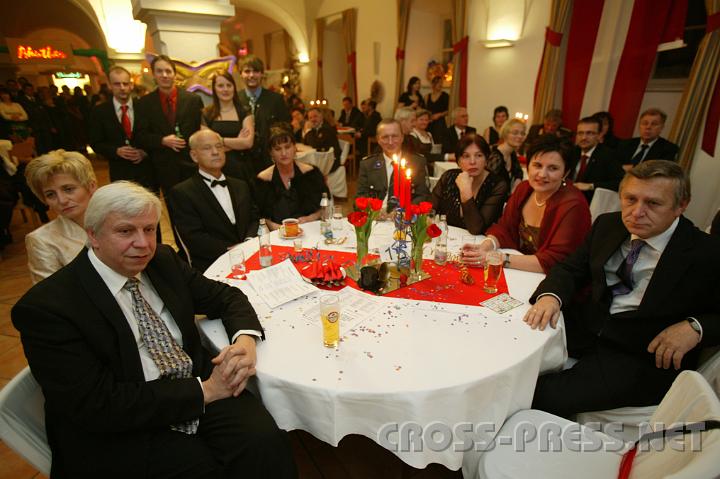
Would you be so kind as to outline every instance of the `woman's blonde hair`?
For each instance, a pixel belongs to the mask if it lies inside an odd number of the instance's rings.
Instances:
[[[506,121],[503,125],[500,132],[500,137],[505,141],[509,135],[511,130],[513,126],[518,125],[522,126],[523,130],[527,133],[527,127],[525,121],[517,118],[513,118]]]
[[[97,183],[96,177],[91,163],[85,156],[77,152],[69,152],[61,149],[55,150],[31,160],[28,164],[25,171],[25,177],[30,188],[35,195],[40,199],[44,201],[43,188],[55,174],[67,174],[73,177],[82,185],[89,190],[92,185]]]

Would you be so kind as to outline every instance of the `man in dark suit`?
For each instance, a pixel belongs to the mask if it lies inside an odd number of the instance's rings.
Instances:
[[[543,135],[550,134],[556,135],[558,138],[565,139],[569,141],[572,139],[573,133],[570,129],[563,127],[562,122],[562,111],[558,109],[552,109],[546,113],[542,124],[536,124],[531,126],[529,130],[522,150],[525,151],[526,147],[531,144]]]
[[[264,165],[256,173],[271,165],[267,143],[269,136],[270,127],[277,122],[290,122],[291,118],[289,110],[281,94],[262,88],[262,81],[264,73],[264,64],[258,57],[248,56],[239,65],[240,72],[246,88],[238,92],[240,103],[249,111],[253,113],[255,122],[255,139],[251,154],[261,161],[255,163]]]
[[[639,129],[640,136],[627,140],[622,141],[618,148],[618,158],[624,169],[628,170],[642,161],[657,159],[672,161],[676,161],[679,149],[677,145],[665,139],[660,136],[664,127],[667,117],[666,113],[659,109],[655,108],[649,108],[640,114]]]
[[[83,249],[69,265],[31,289],[14,306],[11,319],[20,333],[28,363],[44,394],[47,434],[53,457],[51,475],[56,478],[125,477],[141,478],[296,477],[288,439],[259,401],[245,386],[255,370],[255,342],[264,335],[256,315],[243,292],[206,278],[183,263],[167,245],[156,249],[155,236],[161,205],[150,191],[129,182],[117,182],[96,190],[84,216],[91,249]],[[195,312],[222,318],[231,344],[213,358],[202,348],[194,320]]]
[[[344,97],[342,101],[343,108],[338,121],[339,124],[346,127],[354,128],[356,131],[362,129],[364,123],[364,119],[363,115],[358,108],[353,105],[353,100],[349,97]]]
[[[563,308],[569,355],[580,360],[570,369],[539,377],[532,406],[565,417],[578,412],[602,410],[627,406],[645,406],[659,403],[680,369],[696,369],[700,347],[720,344],[720,241],[699,230],[682,215],[690,199],[689,182],[677,163],[659,160],[642,163],[628,172],[620,185],[621,212],[602,215],[595,222],[586,240],[576,251],[554,267],[529,300],[533,305],[524,318],[531,327],[543,329],[548,324],[554,327]]]
[[[243,180],[225,176],[222,172],[225,162],[225,154],[221,137],[212,130],[205,129],[194,133],[189,140],[191,158],[197,163],[199,170],[197,174],[173,187],[168,198],[176,227],[182,242],[189,252],[192,266],[201,271],[205,270],[232,246],[256,235],[259,216],[248,185]]]
[[[156,192],[157,187],[151,163],[146,152],[132,145],[135,122],[136,102],[130,97],[133,86],[130,74],[124,67],[115,66],[110,69],[108,76],[113,99],[92,108],[89,126],[90,143],[94,151],[108,160],[109,166],[110,181],[125,180],[133,181]]]
[[[469,116],[466,108],[462,107],[456,107],[452,112],[452,120],[453,124],[447,129],[443,142],[442,151],[445,161],[455,161],[455,151],[459,140],[464,136],[470,134],[476,134],[476,130],[474,127],[468,126]]]
[[[200,129],[202,105],[202,100],[197,95],[177,89],[175,82],[176,71],[173,61],[165,55],[160,55],[151,62],[151,70],[159,88],[138,100],[135,121],[136,146],[148,152],[155,174],[156,179],[166,196],[172,187],[195,173],[196,168],[190,157],[186,140],[196,131]]]
[[[388,211],[394,207],[392,203],[388,205],[388,201],[393,195],[394,175],[392,161],[394,154],[399,158],[402,152],[403,135],[399,123],[395,120],[385,119],[380,122],[377,128],[378,143],[383,152],[370,155],[363,159],[360,163],[356,197],[372,197],[382,199],[385,205],[389,206]],[[422,201],[429,201],[430,193],[426,183],[426,163],[423,157],[416,155],[405,157],[412,171],[411,194],[412,203],[418,203]]]
[[[375,136],[378,125],[382,119],[380,113],[376,111],[377,104],[374,100],[366,99],[361,104],[361,108],[364,119],[363,125],[361,131],[355,133],[357,139],[359,140],[358,147],[361,157],[363,157],[373,152],[368,151],[368,139]]]
[[[332,147],[335,158],[330,172],[335,171],[340,165],[340,159],[341,153],[336,129],[323,121],[323,111],[318,107],[311,107],[307,112],[307,121],[304,127],[309,128],[305,133],[303,137],[303,143],[314,148],[319,151],[328,151]]]
[[[576,140],[577,147],[574,152],[573,160],[568,171],[568,178],[574,181],[574,186],[583,191],[589,203],[592,199],[594,188],[603,188],[617,191],[624,173],[621,167],[614,157],[613,151],[599,143],[600,121],[593,117],[585,117],[580,120],[577,127]]]

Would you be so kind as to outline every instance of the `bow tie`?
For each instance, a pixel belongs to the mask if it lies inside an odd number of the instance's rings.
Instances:
[[[227,185],[227,180],[212,180],[202,176],[202,178],[206,181],[210,183],[210,187],[213,188],[216,186],[226,187]]]

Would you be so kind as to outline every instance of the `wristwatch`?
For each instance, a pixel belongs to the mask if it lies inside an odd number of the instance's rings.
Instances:
[[[698,322],[695,318],[689,318],[691,317],[687,318],[686,318],[688,322],[694,331],[698,333],[701,337],[702,335],[702,329]]]
[[[505,253],[505,256],[503,264],[504,267],[508,267],[510,264],[510,255],[507,253]]]

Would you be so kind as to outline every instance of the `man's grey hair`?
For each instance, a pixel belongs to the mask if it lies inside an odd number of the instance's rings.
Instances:
[[[458,114],[465,112],[467,112],[467,108],[463,107],[457,107],[453,109],[451,115],[452,120],[454,121]]]
[[[414,109],[410,107],[401,107],[396,110],[393,118],[399,122],[410,119],[415,119],[416,113]]]
[[[655,178],[666,178],[674,182],[674,206],[678,207],[684,202],[689,202],[691,198],[691,185],[688,177],[678,163],[666,160],[649,160],[640,163],[627,172],[621,182],[618,190],[622,192],[623,187],[630,177],[633,177],[640,180],[649,180]]]
[[[218,139],[218,140],[222,142],[222,137],[218,133],[213,130],[209,129],[200,129],[192,134],[188,139],[188,143],[191,150],[197,149],[198,138],[202,135],[206,133],[211,133],[215,135]]]
[[[127,217],[136,217],[149,211],[155,210],[159,221],[161,210],[161,204],[159,199],[154,193],[135,183],[128,181],[117,181],[97,189],[89,202],[85,213],[84,222],[85,229],[97,234],[101,229],[108,215],[115,213]]]

